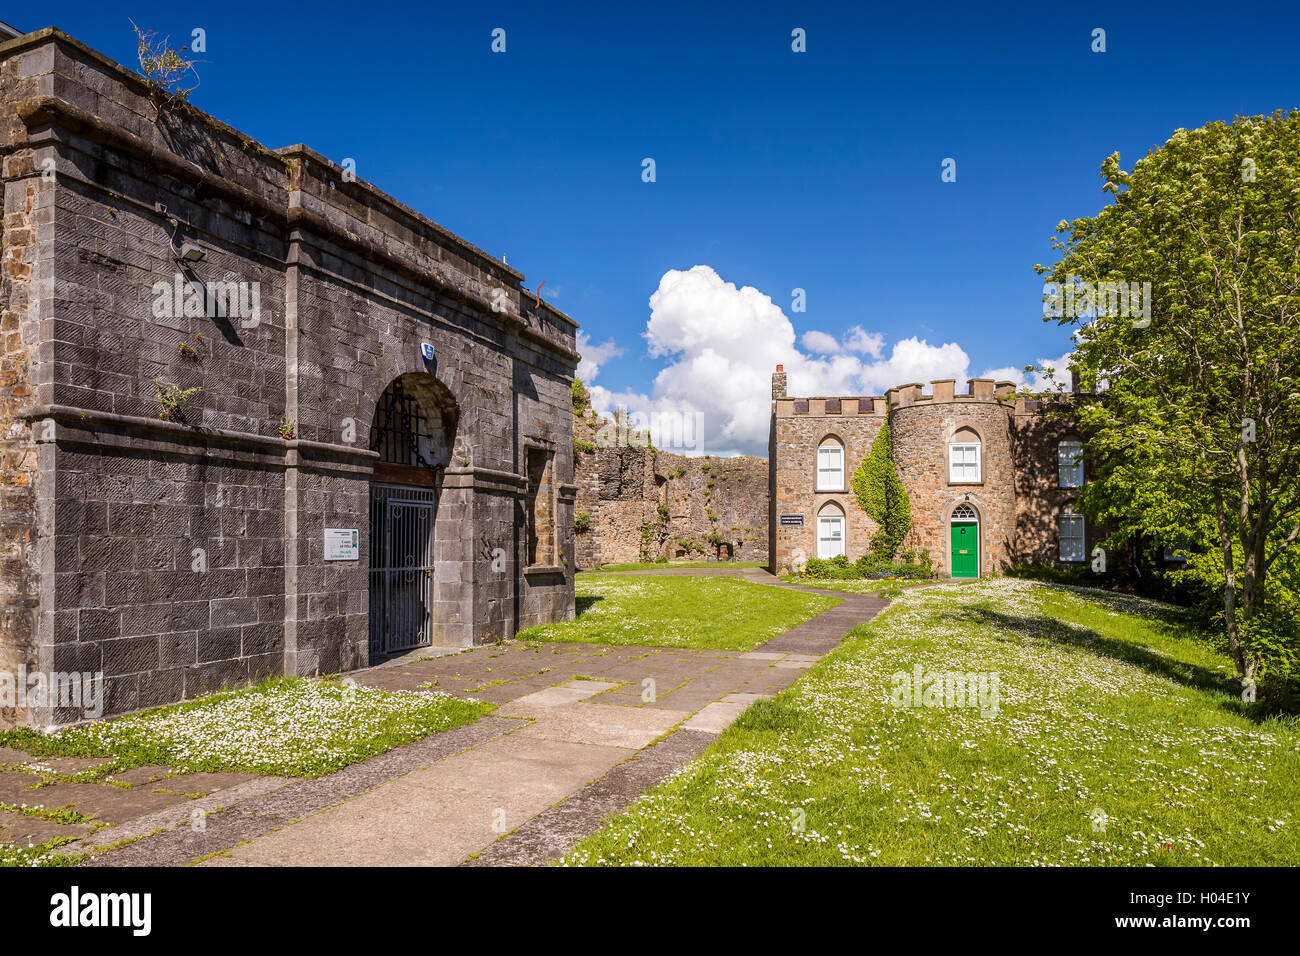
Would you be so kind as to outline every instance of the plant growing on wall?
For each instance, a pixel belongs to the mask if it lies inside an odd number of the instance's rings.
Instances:
[[[860,507],[876,522],[878,529],[871,542],[871,549],[877,556],[892,559],[911,527],[910,499],[897,473],[892,457],[892,435],[890,421],[887,416],[866,457],[853,476],[853,486]]]
[[[159,376],[152,380],[156,390],[156,398],[160,406],[159,419],[163,421],[184,422],[184,417],[181,407],[185,401],[202,391],[202,387],[194,387],[187,389],[183,389],[178,386],[169,385]]]
[[[132,22],[137,40],[137,52],[141,73],[149,84],[151,98],[159,114],[177,101],[187,102],[190,95],[199,85],[199,78],[194,66],[195,62],[180,55],[188,48],[172,49],[167,37],[159,37],[153,30],[143,31]],[[189,76],[193,76],[193,86],[184,86]]]
[[[587,532],[589,530],[591,521],[588,511],[577,511],[574,517],[574,527],[575,533],[580,534]]]
[[[277,427],[278,434],[285,440],[292,440],[295,436],[295,423],[293,419],[283,415]]]
[[[590,394],[580,379],[573,379],[571,388],[572,394],[572,404],[575,412],[582,414],[590,405]]]

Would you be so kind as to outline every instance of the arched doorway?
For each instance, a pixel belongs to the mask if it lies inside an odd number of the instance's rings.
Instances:
[[[977,511],[970,504],[963,502],[953,510],[950,521],[950,573],[953,578],[977,578],[980,574],[979,520]]]
[[[395,378],[379,397],[370,433],[370,449],[379,453],[370,484],[369,640],[371,659],[433,644],[434,564],[434,532],[443,475],[449,461],[456,430],[456,404],[448,389],[429,374],[412,373]]]

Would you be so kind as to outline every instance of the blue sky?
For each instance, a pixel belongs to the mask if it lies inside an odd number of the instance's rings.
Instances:
[[[1051,260],[1050,237],[1058,220],[1093,213],[1105,202],[1097,172],[1103,157],[1118,149],[1126,167],[1177,128],[1300,105],[1300,14],[1294,5],[1204,4],[1037,4],[986,12],[971,4],[914,4],[900,10],[814,4],[503,4],[385,3],[245,4],[106,3],[67,0],[41,14],[32,6],[5,17],[22,30],[53,24],[128,66],[136,60],[129,18],[185,44],[195,26],[208,33],[194,104],[272,147],[303,142],[333,159],[356,158],[358,175],[526,273],[528,283],[580,322],[600,362],[595,381],[605,402],[704,408],[713,452],[756,451],[772,358],[790,351],[802,391],[868,391],[884,375],[962,366],[971,376],[1063,355],[1070,345],[1062,329],[1041,322],[1041,283],[1030,266]],[[813,330],[839,340],[854,326],[871,346],[820,357],[800,337]],[[666,294],[656,314],[648,301],[670,272],[710,267]],[[772,300],[770,308],[729,290],[727,284],[753,287]],[[729,418],[725,406],[753,401],[762,413]],[[806,29],[807,53],[791,52],[791,30]],[[491,30],[506,29],[506,53],[491,53]],[[941,182],[941,161],[956,159],[957,182]],[[1106,53],[1092,53],[1092,30],[1106,30]],[[790,310],[794,288],[806,290],[807,312]],[[645,157],[655,158],[656,182],[641,181]],[[892,350],[911,338],[911,359]]]

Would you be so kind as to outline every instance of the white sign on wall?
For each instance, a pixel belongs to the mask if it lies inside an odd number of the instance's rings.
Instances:
[[[324,557],[325,561],[350,560],[359,560],[359,529],[326,528],[324,534]]]

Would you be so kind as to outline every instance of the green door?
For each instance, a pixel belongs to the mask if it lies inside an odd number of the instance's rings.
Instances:
[[[953,522],[951,526],[951,556],[952,578],[971,578],[979,576],[978,537],[978,524],[974,522]]]

